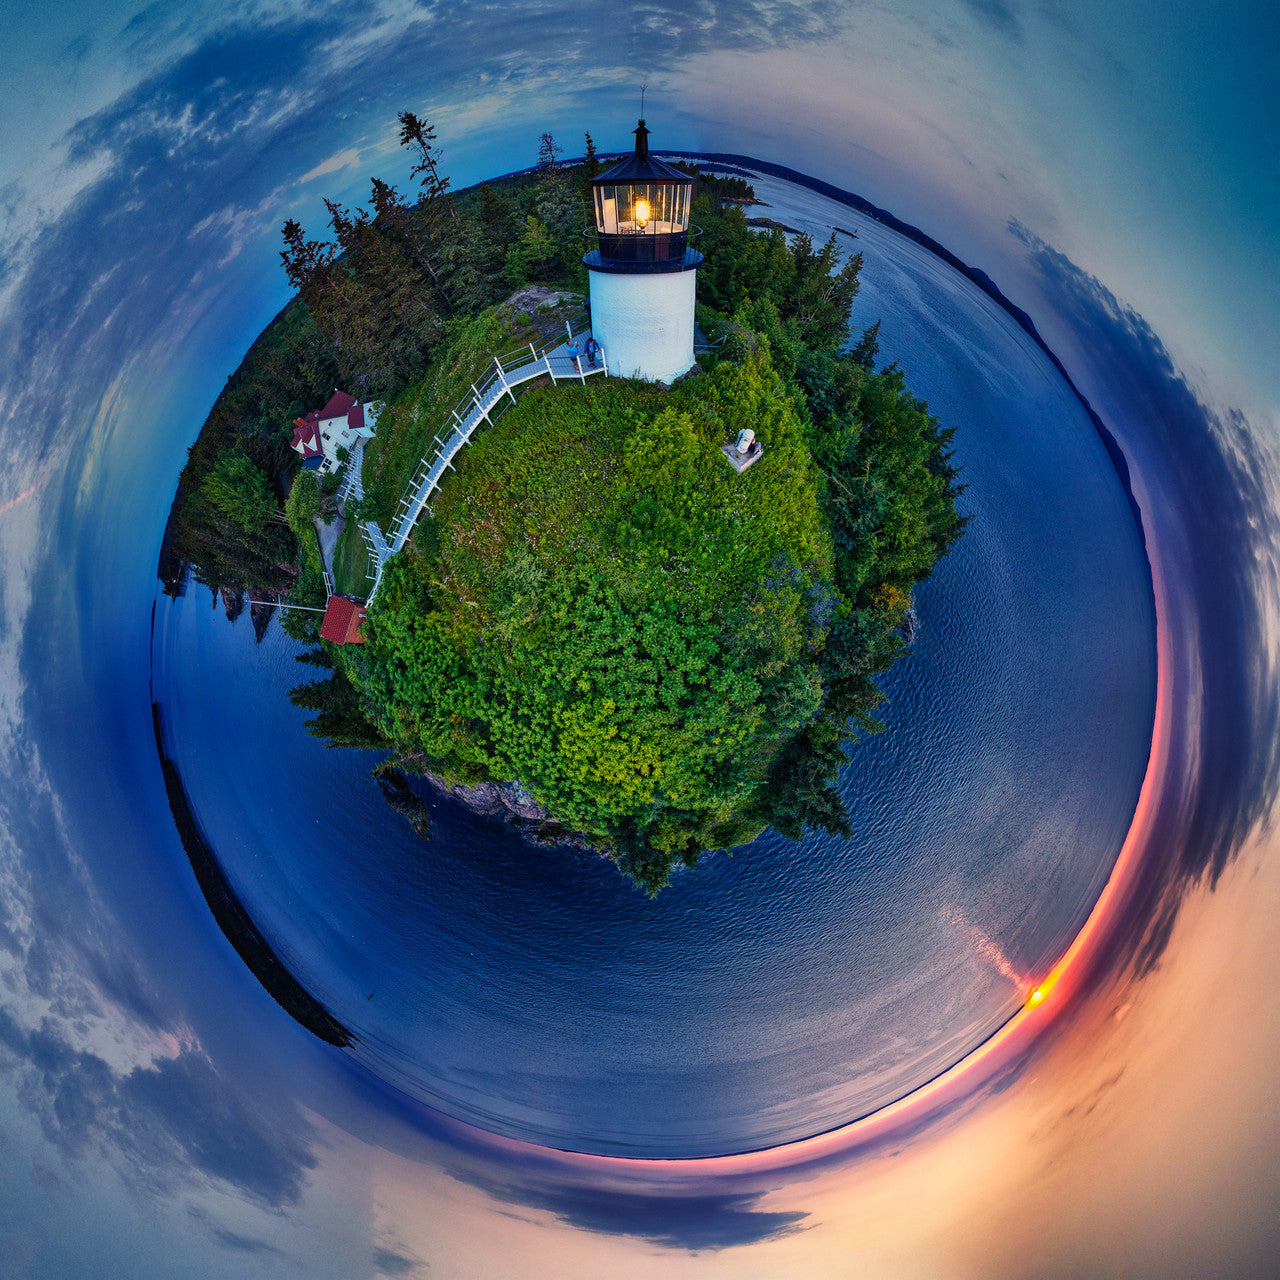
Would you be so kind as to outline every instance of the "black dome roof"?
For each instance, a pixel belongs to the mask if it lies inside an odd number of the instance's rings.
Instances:
[[[694,180],[691,176],[660,160],[650,156],[648,150],[648,138],[649,132],[642,118],[636,130],[636,145],[634,155],[623,160],[592,180],[591,185],[617,184],[676,183],[692,185]]]

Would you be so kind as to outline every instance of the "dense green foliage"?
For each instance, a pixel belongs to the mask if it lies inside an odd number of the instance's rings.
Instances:
[[[819,708],[822,684],[815,663],[829,617],[830,544],[816,502],[820,476],[810,461],[797,408],[762,351],[742,365],[727,363],[670,397],[640,384],[612,383],[534,391],[465,453],[436,510],[435,552],[394,561],[369,616],[364,671],[357,677],[375,722],[408,758],[463,780],[519,780],[561,820],[600,839],[638,823],[647,845],[670,860],[697,849],[735,843],[753,832],[742,814],[763,778],[777,738],[795,734]],[[737,477],[719,452],[727,421],[753,420],[769,459]]]
[[[288,447],[292,419],[308,410],[320,389],[331,386],[335,371],[316,326],[301,306],[291,303],[254,344],[216,402],[192,448],[178,484],[161,563],[161,576],[170,592],[178,590],[188,564],[197,579],[213,588],[252,589],[266,594],[288,590],[298,574],[298,548],[288,524],[269,518],[256,529],[247,530],[239,512],[213,477],[220,470],[225,478],[228,457],[243,456],[266,478],[272,515],[281,497],[289,491],[298,456]]]

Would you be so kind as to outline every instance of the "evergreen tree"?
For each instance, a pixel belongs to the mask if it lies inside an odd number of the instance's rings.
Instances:
[[[501,249],[504,254],[512,239],[513,229],[513,212],[511,202],[493,190],[490,184],[486,183],[481,186],[479,194],[479,222],[486,238],[490,244]]]
[[[506,280],[515,287],[521,287],[537,274],[544,278],[549,274],[549,265],[555,261],[557,254],[557,245],[547,228],[537,217],[530,215],[526,220],[525,232],[509,250],[506,259]]]
[[[335,668],[330,678],[309,682],[294,688],[290,693],[290,700],[294,705],[317,711],[317,715],[305,723],[312,735],[325,739],[328,747],[380,748],[386,746],[386,739],[368,720],[355,689],[342,671]]]
[[[585,157],[581,167],[583,176],[588,181],[598,176],[603,171],[603,166],[597,157],[597,149],[590,133],[586,131],[584,135],[585,145]]]
[[[242,447],[238,445],[221,453],[201,488],[205,498],[249,534],[258,533],[277,513],[277,505],[267,475],[254,464]]]
[[[872,370],[879,351],[878,337],[882,323],[878,318],[861,336],[850,352],[850,359],[868,371]]]
[[[564,149],[556,143],[553,136],[550,132],[545,132],[540,135],[538,158],[538,164],[543,173],[558,173],[560,169],[559,158]]]
[[[603,171],[604,166],[597,156],[597,149],[591,135],[588,131],[584,134],[585,148],[585,157],[577,172],[579,194],[587,210],[590,211],[592,206],[592,194],[591,181]]]
[[[313,471],[300,470],[295,478],[285,505],[286,519],[295,536],[301,541],[312,537],[313,521],[321,509],[321,491],[316,475]]]
[[[452,220],[458,220],[458,213],[449,194],[451,184],[449,178],[441,173],[439,167],[440,155],[436,148],[436,137],[434,127],[411,112],[405,111],[398,116],[401,127],[400,144],[411,151],[416,159],[410,174],[420,180],[423,204],[429,207],[439,205]]]

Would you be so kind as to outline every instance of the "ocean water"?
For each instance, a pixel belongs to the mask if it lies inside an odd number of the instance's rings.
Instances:
[[[502,1133],[557,1147],[613,1154],[681,1157],[743,1151],[797,1139],[852,1121],[912,1091],[979,1045],[1020,1007],[1027,985],[1065,951],[1099,894],[1129,826],[1150,749],[1156,673],[1151,584],[1137,529],[1111,460],[1075,396],[1033,342],[982,292],[926,250],[844,206],[777,178],[757,178],[766,214],[824,238],[833,224],[857,234],[840,242],[866,256],[855,322],[881,321],[881,359],[899,361],[911,387],[956,434],[967,535],[917,594],[918,626],[912,652],[888,678],[887,732],[853,744],[841,785],[855,826],[848,842],[815,836],[796,844],[768,832],[747,848],[706,858],[652,903],[593,855],[529,847],[502,825],[434,796],[435,836],[422,842],[386,806],[369,774],[375,755],[325,749],[307,735],[286,690],[311,676],[275,623],[257,645],[247,616],[231,626],[200,589],[157,606],[152,675],[168,748],[227,878],[291,973],[358,1038],[351,1053],[379,1076],[450,1115]]]

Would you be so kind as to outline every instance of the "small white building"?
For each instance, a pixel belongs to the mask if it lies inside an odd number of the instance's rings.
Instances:
[[[360,404],[349,394],[335,389],[333,396],[323,408],[294,421],[295,429],[291,446],[306,460],[320,458],[320,471],[332,471],[340,465],[337,455],[340,448],[350,452],[357,440],[373,438],[377,419],[382,407],[381,403],[373,401]]]

